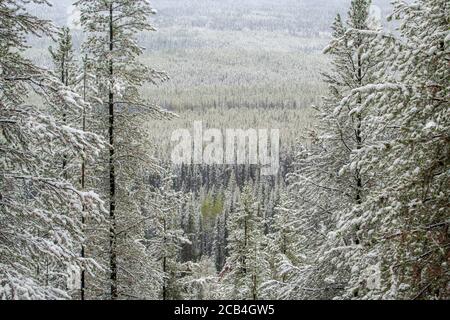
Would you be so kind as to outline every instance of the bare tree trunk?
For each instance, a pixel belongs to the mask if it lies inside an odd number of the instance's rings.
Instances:
[[[80,280],[80,300],[85,300],[85,290],[86,286],[85,281],[85,268],[83,264],[81,271]],[[83,156],[81,168],[81,188],[84,192],[86,185],[86,162],[84,154]],[[84,63],[83,86],[83,99],[86,103],[87,96],[86,92],[87,86],[87,56]],[[83,106],[82,127],[83,132],[87,131],[86,130],[86,111],[85,106]],[[83,208],[81,220],[82,223],[83,233],[85,228],[85,223],[86,223],[84,214],[85,212],[85,205],[83,202]],[[81,257],[84,261],[85,257],[85,245],[86,244],[82,243],[81,252]]]
[[[109,181],[110,191],[110,271],[111,299],[115,301],[118,297],[117,274],[117,257],[116,246],[117,242],[116,235],[116,217],[115,213],[116,205],[116,179],[114,157],[115,159],[114,130],[114,95],[112,85],[113,87],[113,78],[114,74],[112,52],[114,49],[113,10],[113,2],[109,6],[110,14],[109,19],[110,17],[109,25],[110,29],[109,33],[110,47],[110,68],[109,73],[110,77],[109,92],[109,142],[110,146],[109,163],[109,173],[110,177]]]
[[[257,275],[254,273],[252,277],[253,282],[253,286],[252,290],[253,292],[252,297],[255,302],[258,298],[257,291]]]
[[[163,282],[163,286],[162,295],[163,301],[167,300],[167,287],[166,283],[167,279],[166,275],[167,269],[167,261],[166,252],[164,252],[163,263],[163,278],[164,276]],[[166,241],[166,236],[167,228],[166,221],[165,218],[163,222],[164,234],[163,242],[164,244],[164,249],[165,251]]]

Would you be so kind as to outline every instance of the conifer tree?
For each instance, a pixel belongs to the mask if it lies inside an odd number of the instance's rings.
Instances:
[[[306,257],[302,251],[308,240],[304,235],[298,233],[298,229],[302,227],[301,223],[298,219],[295,207],[295,200],[291,199],[287,192],[283,192],[280,197],[280,201],[274,208],[275,213],[273,219],[272,232],[267,236],[268,240],[268,244],[266,248],[268,262],[270,269],[270,279],[262,285],[262,290],[265,298],[270,299],[296,299],[302,296],[304,293],[299,285],[301,282],[299,278],[307,272],[306,265]]]
[[[158,189],[153,191],[153,204],[151,207],[150,220],[151,224],[149,229],[151,234],[149,238],[149,254],[159,266],[152,271],[159,286],[157,298],[164,300],[174,300],[181,299],[182,291],[182,283],[180,279],[182,275],[181,251],[184,244],[191,244],[181,227],[181,217],[180,213],[186,199],[181,193],[173,190],[172,177],[166,177],[163,181],[162,185]]]
[[[360,225],[361,237],[365,238],[365,253],[353,270],[351,279],[350,294],[358,293],[358,297],[377,299],[422,299],[431,298],[448,299],[448,247],[449,243],[448,230],[449,150],[448,116],[449,88],[449,43],[448,39],[449,5],[447,1],[431,0],[418,0],[411,4],[396,1],[392,18],[399,20],[399,36],[395,37],[389,34],[379,33],[372,43],[374,50],[384,57],[376,67],[380,71],[376,83],[361,86],[344,98],[350,103],[357,103],[359,95],[370,96],[370,103],[380,112],[371,116],[370,123],[384,123],[383,127],[372,125],[371,129],[381,140],[366,145],[361,151],[361,158],[372,171],[380,171],[382,176],[363,205],[363,214],[342,224],[339,232],[344,233],[353,225]]]
[[[137,44],[137,33],[145,31],[155,31],[147,19],[155,12],[145,0],[132,1],[126,0],[79,0],[75,4],[81,11],[81,24],[89,35],[83,49],[95,60],[97,81],[99,85],[99,95],[108,111],[103,113],[104,130],[109,146],[105,167],[109,183],[106,193],[109,204],[110,229],[109,234],[109,278],[111,299],[118,299],[123,291],[130,286],[125,284],[133,281],[133,269],[137,268],[136,272],[140,274],[139,258],[129,256],[141,250],[134,247],[137,239],[143,238],[143,230],[139,228],[128,228],[142,219],[142,200],[144,187],[145,171],[155,169],[155,162],[149,157],[145,143],[148,139],[144,130],[146,120],[150,117],[162,117],[164,113],[158,108],[141,99],[139,89],[145,82],[154,84],[166,79],[165,74],[158,72],[139,62],[138,58],[144,50]],[[126,266],[118,266],[121,260]],[[122,288],[119,279],[124,279]]]
[[[235,299],[256,300],[261,299],[261,293],[260,288],[262,284],[267,278],[269,268],[264,250],[265,240],[261,218],[257,216],[256,204],[252,191],[251,186],[245,186],[240,198],[238,210],[234,212],[230,218],[228,229],[228,242],[229,258],[227,259],[225,272],[223,280],[226,298]]]
[[[79,252],[83,239],[79,218],[85,207],[87,216],[102,204],[96,195],[88,190],[80,191],[63,176],[62,166],[54,166],[54,161],[61,152],[67,156],[80,157],[85,153],[92,159],[103,145],[98,136],[73,128],[60,117],[67,110],[79,110],[86,106],[81,97],[67,87],[54,75],[23,57],[23,52],[26,48],[26,37],[32,35],[55,37],[56,29],[50,22],[38,18],[29,13],[26,6],[30,1],[0,1],[1,38],[0,45],[0,222],[1,227],[0,242],[0,299],[66,299],[71,297],[71,279],[75,270],[81,267],[91,268],[93,264],[79,258]],[[42,103],[27,104],[28,93],[36,93]],[[31,1],[38,5],[43,1]]]
[[[371,42],[374,31],[370,29],[369,9],[370,1],[364,0],[352,0],[346,24],[338,14],[333,25],[333,39],[325,51],[332,57],[332,70],[324,75],[329,88],[329,93],[317,110],[318,125],[309,134],[310,146],[301,149],[298,159],[298,171],[291,177],[298,202],[304,208],[300,210],[305,216],[300,219],[306,234],[310,235],[309,255],[312,262],[311,273],[303,272],[307,276],[300,279],[305,282],[298,287],[313,288],[320,288],[314,293],[321,297],[331,298],[342,294],[350,280],[351,269],[354,268],[354,261],[348,258],[350,253],[356,260],[362,253],[360,226],[354,223],[346,232],[336,232],[340,227],[361,214],[360,207],[370,191],[379,172],[368,170],[361,158],[361,151],[366,144],[376,141],[377,137],[373,135],[371,117],[376,112],[371,108],[370,99],[363,93],[358,93],[353,102],[343,98],[359,87],[373,83],[377,72],[376,66],[382,57],[373,53]]]
[[[182,255],[182,259],[184,262],[191,261],[197,261],[199,256],[201,255],[199,241],[199,228],[200,220],[199,209],[197,206],[197,200],[194,194],[191,193],[189,198],[183,211],[184,214],[183,219],[183,229],[190,241],[183,245]]]
[[[76,91],[75,87],[77,74],[77,70],[73,47],[72,37],[69,28],[63,27],[60,32],[55,49],[50,45],[49,50],[53,63],[55,76],[59,78],[62,85],[72,90]],[[56,113],[54,116],[60,119],[65,124],[67,124],[77,128],[81,128],[81,123],[79,123],[79,119],[86,110],[86,105],[81,108],[69,110],[63,109],[61,114]],[[74,163],[69,163],[74,159],[68,159],[68,155],[62,151],[61,156],[61,164],[63,171],[63,177],[66,179],[73,175],[73,167]],[[71,182],[75,182],[79,179],[72,179]],[[56,164],[59,159],[55,159]],[[86,104],[88,102],[82,101]]]

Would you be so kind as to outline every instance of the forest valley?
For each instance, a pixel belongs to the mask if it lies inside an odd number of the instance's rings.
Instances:
[[[310,22],[250,11],[242,3],[249,25],[232,15],[231,31],[219,40],[230,37],[232,42],[246,41],[232,35],[254,32],[264,45],[280,41],[275,54],[262,51],[246,56],[259,46],[249,41],[250,51],[236,49],[237,54],[220,49],[231,68],[250,68],[258,61],[273,61],[261,72],[256,72],[247,91],[241,91],[246,76],[236,78],[219,68],[209,68],[211,61],[220,61],[202,41],[211,33],[226,30],[225,16],[220,13],[214,23],[173,18],[173,23],[196,24],[193,32],[177,32],[168,40],[151,23],[157,13],[146,0],[76,0],[73,4],[79,14],[79,31],[60,27],[30,8],[30,3],[44,12],[50,8],[46,0],[0,0],[0,300],[56,300],[139,299],[183,300],[234,299],[238,300],[283,299],[450,299],[449,185],[450,169],[450,1],[442,0],[393,1],[388,20],[396,29],[391,31],[371,14],[371,0],[348,0],[347,14],[325,22],[332,27],[324,52],[312,57],[310,47],[297,54],[288,39],[312,36],[305,31]],[[260,161],[253,164],[173,163],[171,133],[202,120],[206,128],[281,129],[279,167],[275,175],[263,174]],[[49,67],[39,65],[41,39],[51,39]],[[165,73],[156,66],[168,55],[176,74]],[[183,74],[200,76],[200,83],[179,87]],[[164,50],[144,49],[140,42],[154,40],[167,46]],[[312,74],[311,63],[324,68],[317,81]],[[316,1],[311,12],[322,11],[328,2]],[[321,32],[311,32],[320,39],[311,46],[321,46]],[[183,44],[190,47],[174,53],[173,47]],[[281,37],[270,36],[270,32],[287,30]],[[209,81],[224,81],[225,85],[208,85]],[[295,2],[285,0],[288,12]],[[247,60],[241,67],[237,56]],[[265,82],[269,75],[279,80]]]

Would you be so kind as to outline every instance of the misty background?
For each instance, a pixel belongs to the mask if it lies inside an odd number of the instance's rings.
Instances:
[[[170,161],[171,145],[169,137],[174,128],[191,128],[194,121],[203,121],[207,127],[236,128],[262,127],[281,129],[282,158],[290,157],[297,142],[313,124],[313,111],[311,107],[319,104],[326,89],[321,74],[328,70],[328,57],[322,53],[331,38],[331,26],[338,13],[346,17],[351,0],[281,0],[277,1],[261,0],[154,0],[150,2],[158,13],[150,18],[157,31],[139,34],[140,44],[146,49],[141,59],[146,64],[169,74],[170,80],[158,86],[147,85],[142,88],[142,95],[151,102],[178,114],[179,118],[168,121],[152,121],[147,128],[154,146],[150,152],[156,157]],[[82,32],[77,24],[78,14],[72,5],[73,0],[51,1],[53,7],[34,12],[39,16],[52,20],[58,26],[71,26],[75,51],[79,51],[83,41]],[[27,55],[38,65],[53,68],[48,50],[52,40],[31,38]],[[386,18],[390,11],[390,0],[374,0],[372,6],[372,16],[387,27]]]
[[[345,16],[351,0],[245,0],[154,0],[150,3],[159,12],[151,18],[158,31],[145,33],[140,37],[141,45],[146,48],[144,61],[156,68],[167,72],[172,79],[159,88],[146,88],[143,93],[155,102],[169,109],[176,110],[189,108],[222,106],[235,107],[249,106],[254,107],[270,104],[274,106],[306,107],[315,103],[323,89],[319,73],[327,68],[327,61],[321,52],[330,39],[330,26],[337,13]],[[72,6],[73,0],[50,1],[54,5],[37,15],[53,20],[59,26],[70,25],[74,34],[74,44],[77,49],[82,41],[76,22],[77,13]],[[47,48],[52,43],[47,39],[31,39],[29,56],[40,65],[51,66]],[[372,13],[383,20],[389,12],[389,0],[374,0]]]

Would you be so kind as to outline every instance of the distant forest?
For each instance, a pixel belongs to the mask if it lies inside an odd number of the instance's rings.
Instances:
[[[446,0],[383,1],[357,0],[247,0],[188,0],[76,0],[48,1],[34,0],[0,0],[0,300],[448,300],[450,296],[450,192],[450,68],[450,3]],[[280,151],[275,155],[281,166],[275,175],[264,175],[262,163],[232,164],[177,164],[173,162],[174,132],[183,128],[190,132],[199,120],[206,129],[242,129],[244,146],[261,154],[262,146],[244,135],[263,129],[280,129]]]

